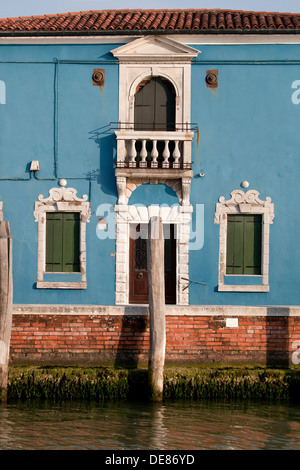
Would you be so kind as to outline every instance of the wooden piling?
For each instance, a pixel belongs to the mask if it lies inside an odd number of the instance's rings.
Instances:
[[[148,280],[149,302],[150,326],[150,344],[148,370],[148,381],[151,401],[161,401],[163,397],[163,382],[165,355],[166,334],[165,321],[165,291],[164,268],[164,248],[163,227],[161,218],[157,217],[151,217],[149,224],[149,231],[147,251]]]
[[[8,368],[12,318],[12,296],[13,292],[12,273],[12,241],[10,231],[9,222],[4,221],[0,221],[0,401],[6,401],[7,397]]]

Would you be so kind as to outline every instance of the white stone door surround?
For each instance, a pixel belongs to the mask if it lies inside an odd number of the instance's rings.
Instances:
[[[189,273],[189,246],[191,215],[193,210],[191,205],[184,206],[177,204],[169,207],[162,205],[151,205],[147,207],[140,205],[124,205],[115,205],[116,219],[116,292],[115,301],[116,305],[125,305],[129,304],[129,248],[130,226],[131,223],[137,224],[138,223],[148,224],[151,216],[160,216],[164,224],[176,224],[176,305],[188,305],[189,299],[188,285],[187,281]]]

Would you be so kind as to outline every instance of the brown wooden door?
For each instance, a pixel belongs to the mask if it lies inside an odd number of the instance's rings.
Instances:
[[[148,283],[147,260],[147,225],[138,224],[136,225],[131,224],[131,228],[129,262],[129,302],[133,304],[144,304],[148,303]],[[165,257],[164,261],[165,271],[165,298],[166,304],[176,304],[176,240],[174,230],[174,225],[164,225],[165,245]]]
[[[148,284],[147,261],[147,236],[144,231],[145,228],[147,231],[147,225],[137,224],[130,224],[130,247],[129,270],[129,303],[148,303]]]

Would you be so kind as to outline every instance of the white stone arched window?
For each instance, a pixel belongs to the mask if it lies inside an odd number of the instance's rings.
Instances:
[[[134,119],[134,99],[137,87],[144,79],[156,76],[160,76],[170,81],[174,87],[176,94],[176,124],[190,123],[191,91],[191,61],[201,52],[193,48],[177,42],[168,37],[157,36],[157,35],[140,38],[111,51],[114,56],[119,59],[119,122],[133,123]]]

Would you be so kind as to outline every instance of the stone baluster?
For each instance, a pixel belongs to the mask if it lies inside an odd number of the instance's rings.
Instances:
[[[152,159],[151,163],[151,167],[153,168],[157,168],[158,166],[158,159],[159,153],[157,149],[157,140],[153,140],[153,144],[151,154]]]
[[[180,158],[179,141],[175,141],[175,147],[172,155],[174,159],[173,166],[175,168],[180,168],[180,164],[179,160]]]
[[[117,145],[118,165],[122,167],[125,166],[127,152],[126,151],[125,139],[118,139],[117,144]]]
[[[129,167],[136,167],[136,161],[135,159],[137,155],[136,147],[135,146],[136,142],[137,141],[132,139],[130,143],[129,160]]]
[[[140,152],[140,154],[141,160],[139,165],[142,169],[143,168],[147,167],[147,163],[146,159],[147,155],[146,145],[146,141],[144,138],[142,141],[142,148]]]
[[[167,139],[165,142],[165,147],[162,155],[164,160],[163,160],[162,164],[162,168],[168,168],[169,166],[169,162],[168,160],[170,156],[169,146],[169,142]]]

